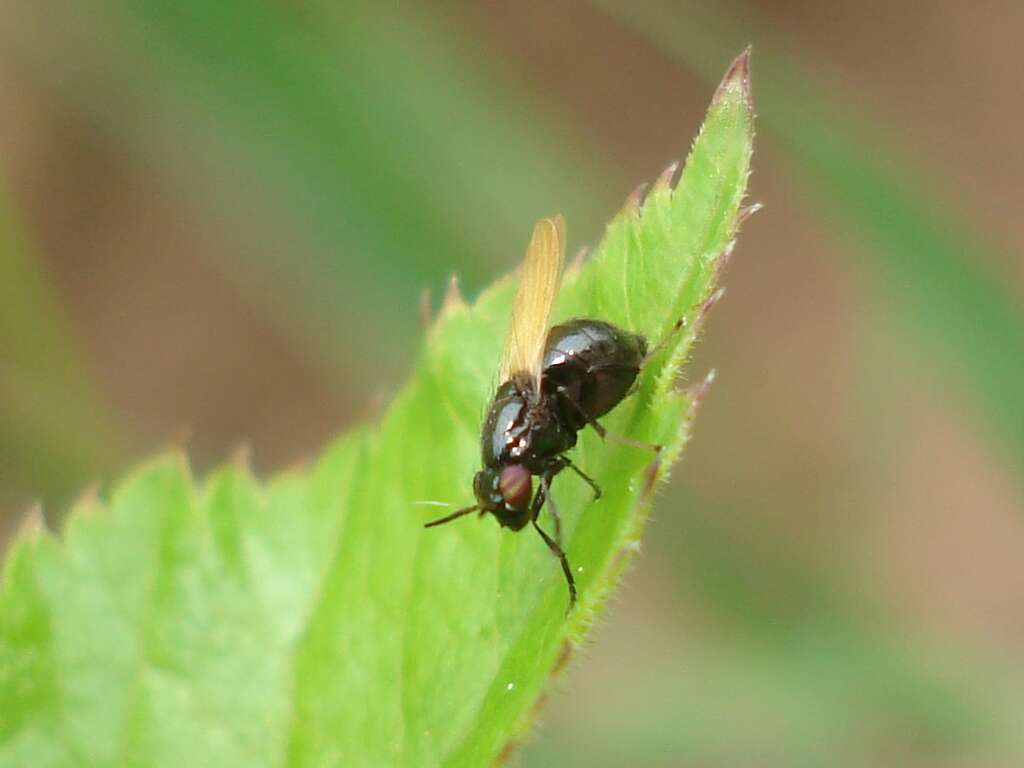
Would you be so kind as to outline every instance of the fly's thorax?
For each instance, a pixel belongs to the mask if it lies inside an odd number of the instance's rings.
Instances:
[[[536,390],[531,377],[517,376],[501,385],[495,395],[485,420],[481,436],[482,462],[485,467],[499,468],[509,464],[522,463],[536,475],[547,459],[571,448],[576,444],[575,430],[569,429],[556,411],[556,403],[543,393]]]
[[[514,377],[501,385],[493,398],[483,425],[481,436],[482,463],[486,467],[497,467],[517,461],[529,451],[531,421],[529,417],[531,401],[537,399],[530,381],[523,377]]]

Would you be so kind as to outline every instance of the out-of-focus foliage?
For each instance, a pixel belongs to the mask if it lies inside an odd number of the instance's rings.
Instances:
[[[20,229],[6,194],[0,189],[0,381],[0,505],[45,494],[66,500],[85,475],[112,470],[117,442],[108,411],[97,395],[95,383],[81,362],[81,355],[58,301],[52,293],[33,252]]]

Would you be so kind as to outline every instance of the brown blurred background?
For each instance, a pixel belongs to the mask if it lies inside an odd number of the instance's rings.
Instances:
[[[300,461],[356,420],[372,418],[408,375],[420,335],[418,297],[458,272],[468,296],[514,265],[533,219],[556,209],[567,213],[571,249],[595,241],[627,192],[688,150],[719,72],[751,42],[759,129],[750,196],[766,208],[746,224],[725,280],[727,289],[689,371],[719,373],[681,467],[655,510],[646,549],[590,650],[549,706],[545,725],[521,756],[522,765],[1019,765],[1024,757],[1024,526],[1021,519],[1024,484],[1024,294],[1020,69],[1016,47],[1024,16],[1020,3],[930,3],[921,9],[881,2],[698,4],[454,3],[354,7],[320,3],[103,2],[71,8],[47,2],[0,10],[0,475],[0,528],[8,531],[37,499],[55,524],[68,500],[170,442],[185,440],[201,473],[246,442],[264,473]]]

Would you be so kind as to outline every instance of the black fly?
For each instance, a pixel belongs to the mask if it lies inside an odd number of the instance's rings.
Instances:
[[[576,602],[576,586],[561,542],[561,525],[556,505],[551,497],[551,480],[564,469],[570,468],[593,488],[596,497],[600,496],[599,486],[564,454],[577,443],[577,432],[589,424],[604,438],[607,433],[596,420],[613,409],[629,393],[649,352],[645,338],[600,320],[580,318],[549,328],[551,311],[559,289],[565,250],[565,226],[562,216],[542,220],[536,225],[528,248],[500,368],[501,383],[491,403],[481,432],[482,469],[476,473],[473,483],[477,504],[426,524],[430,528],[476,511],[493,514],[501,526],[517,531],[531,523],[561,564],[570,592],[570,611]],[[538,526],[537,518],[546,501],[555,521],[554,538]],[[539,477],[539,488],[533,493],[532,477]],[[657,446],[634,444],[656,450]]]

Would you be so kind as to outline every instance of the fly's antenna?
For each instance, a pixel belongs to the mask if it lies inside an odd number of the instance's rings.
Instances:
[[[424,527],[427,528],[438,526],[452,521],[465,515],[475,512],[479,510],[479,505],[475,505],[473,506],[460,509],[444,517],[432,521],[425,524]],[[436,502],[433,504],[443,505],[443,503]]]

